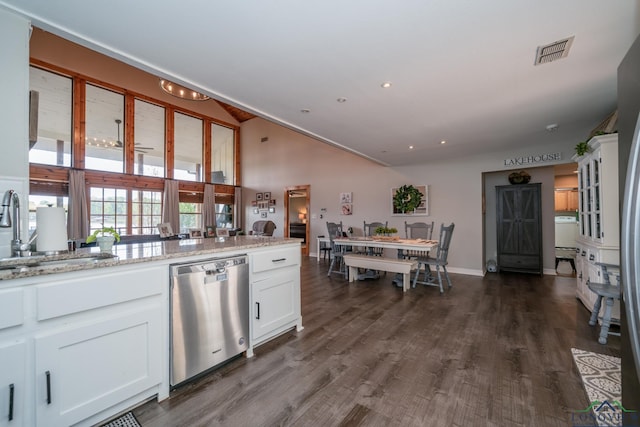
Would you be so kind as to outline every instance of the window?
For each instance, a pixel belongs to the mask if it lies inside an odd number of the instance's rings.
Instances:
[[[90,187],[90,233],[102,227],[113,227],[122,235],[127,234],[128,223],[127,212],[127,190],[110,188]]]
[[[135,99],[134,138],[134,174],[139,175],[158,177],[165,177],[165,172],[164,150],[165,144],[165,108],[143,101]]]
[[[162,212],[162,192],[156,191],[152,191],[132,190],[132,194],[131,198],[132,204],[132,221],[131,234],[137,235],[144,234],[156,234],[157,230],[156,225],[162,222],[161,218]]]
[[[216,220],[216,228],[233,228],[233,204],[215,204]]]
[[[188,233],[191,228],[203,229],[202,220],[202,203],[180,202],[179,205],[180,227],[180,233]]]
[[[124,112],[124,95],[88,84],[86,84],[86,93],[85,164],[87,169],[122,173],[124,170],[123,166],[124,150],[124,124],[123,120]]]
[[[182,180],[202,182],[203,178],[202,174],[203,170],[202,160],[203,144],[203,120],[175,112],[174,117],[174,178]]]
[[[36,117],[33,117],[37,125],[37,141],[30,144],[31,148],[29,152],[29,162],[51,165],[71,166],[72,126],[72,79],[34,67],[30,67],[30,90],[38,92],[38,107]]]
[[[44,199],[33,200],[30,206],[30,226],[35,227],[35,208],[40,203],[67,206],[69,167],[86,168],[85,182],[89,188],[90,213],[90,228],[92,232],[101,227],[114,227],[121,235],[157,233],[157,224],[161,223],[163,179],[169,174],[166,164],[173,164],[173,178],[191,183],[180,183],[186,189],[180,196],[180,232],[185,233],[191,228],[202,228],[202,184],[193,183],[213,182],[226,185],[216,189],[216,225],[229,227],[234,221],[232,186],[235,182],[236,126],[216,123],[213,119],[197,111],[177,112],[171,104],[149,98],[143,93],[137,94],[133,88],[116,87],[109,83],[85,77],[66,77],[77,73],[54,66],[55,72],[45,70],[46,66],[39,62],[30,68],[30,90],[37,92],[39,97],[37,135],[31,135],[29,158],[31,165],[30,194]],[[173,117],[173,135],[167,136],[169,112]],[[75,155],[84,152],[84,158],[77,158],[81,163],[74,164]],[[168,151],[173,155],[173,159],[165,158]],[[171,147],[166,146],[168,141],[173,142]]]
[[[234,185],[234,135],[235,133],[233,129],[212,123],[211,128],[211,182],[213,183]]]

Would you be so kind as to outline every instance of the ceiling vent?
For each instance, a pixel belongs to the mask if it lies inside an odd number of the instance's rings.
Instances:
[[[560,40],[544,46],[539,46],[537,49],[535,63],[534,65],[538,65],[551,62],[557,60],[561,59],[567,56],[570,48],[574,39],[574,35],[570,37],[562,40]]]

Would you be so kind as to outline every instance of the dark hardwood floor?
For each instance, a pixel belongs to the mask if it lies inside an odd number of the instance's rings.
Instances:
[[[349,283],[337,276],[326,277],[328,262],[303,257],[301,273],[303,332],[291,331],[257,348],[254,359],[238,358],[203,378],[172,392],[171,397],[160,403],[152,400],[133,411],[143,426],[559,426],[570,426],[571,412],[586,408],[588,402],[570,352],[572,347],[620,357],[620,338],[611,335],[606,347],[597,343],[598,328],[588,326],[589,313],[575,297],[575,279],[571,277],[510,274],[490,274],[483,278],[451,273],[453,288],[441,296],[435,287],[418,286],[404,294],[391,284],[391,273],[378,280]]]

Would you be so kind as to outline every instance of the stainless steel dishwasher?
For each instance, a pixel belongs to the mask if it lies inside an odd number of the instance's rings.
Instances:
[[[171,327],[170,338],[171,344],[170,381],[171,387],[179,384],[243,352],[248,348],[249,330],[249,280],[247,255],[219,258],[190,263],[176,264],[170,265],[171,283]]]

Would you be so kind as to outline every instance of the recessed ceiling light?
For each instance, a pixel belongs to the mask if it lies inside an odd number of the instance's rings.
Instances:
[[[410,150],[414,149],[414,147],[415,146],[411,145],[409,147]]]
[[[389,88],[393,85],[392,84],[391,82],[385,82],[381,84],[381,87],[384,88]]]
[[[309,109],[301,109],[300,112],[305,113],[309,113],[312,111]]]
[[[552,132],[558,129],[558,124],[554,123],[555,124],[550,124],[546,126],[546,130],[550,132]]]
[[[442,140],[441,139],[440,144],[446,144],[446,140]]]
[[[347,98],[341,97],[339,98],[337,98],[337,102],[341,103],[345,103],[347,100]]]

